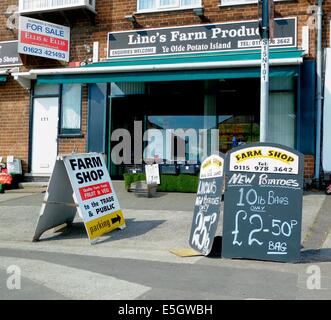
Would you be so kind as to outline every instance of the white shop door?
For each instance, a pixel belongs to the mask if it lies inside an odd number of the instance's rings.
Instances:
[[[33,121],[32,144],[32,174],[44,174],[48,175],[51,174],[56,160],[57,152],[58,117],[59,98],[35,98],[33,108]]]

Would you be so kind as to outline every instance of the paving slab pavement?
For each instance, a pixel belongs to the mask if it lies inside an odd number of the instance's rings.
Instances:
[[[183,258],[171,254],[169,250],[177,247],[188,247],[188,240],[192,219],[195,194],[165,193],[159,198],[140,198],[115,186],[127,223],[127,229],[117,230],[101,238],[100,242],[95,245],[90,245],[81,219],[77,215],[73,227],[57,234],[51,230],[45,233],[39,242],[32,243],[32,239],[44,194],[0,194],[0,299],[42,299],[46,297],[50,299],[123,299],[127,298],[147,300],[152,299],[315,299],[331,299],[331,235],[327,237],[322,249],[318,250],[309,250],[305,254],[306,259],[300,263],[290,264],[260,261],[223,259],[219,257],[209,258],[199,256]],[[311,228],[327,199],[323,193],[305,193],[303,200],[303,238],[309,238],[310,233],[315,230]],[[1,286],[7,279],[6,267],[15,264],[22,268],[22,278],[23,290],[19,292],[7,290]],[[321,290],[307,290],[308,268],[313,265],[321,269]],[[220,235],[222,226],[220,222],[218,233]],[[80,291],[83,283],[85,289]]]
[[[192,220],[195,194],[169,193],[164,193],[155,198],[138,197],[132,193],[128,193],[124,188],[124,182],[115,182],[115,187],[128,227],[124,230],[117,230],[101,238],[100,242],[94,246],[90,245],[81,219],[77,215],[73,227],[62,233],[53,233],[53,230],[46,232],[38,243],[31,243],[44,194],[0,194],[0,246],[16,247],[18,243],[26,249],[49,250],[62,250],[66,252],[75,252],[79,254],[103,254],[109,250],[111,255],[122,256],[126,254],[130,257],[155,260],[180,262],[181,258],[174,256],[169,250],[182,247],[189,247],[188,241]],[[311,192],[305,193],[303,200],[302,241],[309,237],[312,226],[325,200],[326,195],[322,193]],[[217,233],[221,236],[222,228],[222,213]],[[187,262],[196,261],[200,257],[187,259]],[[119,248],[120,254],[109,248]]]
[[[9,201],[14,200],[20,199],[21,198],[25,198],[30,196],[34,193],[25,192],[23,193],[0,193],[0,203]]]

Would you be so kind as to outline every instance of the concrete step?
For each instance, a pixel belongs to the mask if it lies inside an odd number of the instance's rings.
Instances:
[[[6,195],[7,194],[10,193],[14,194],[18,193],[27,194],[38,193],[42,193],[46,191],[46,188],[26,188],[24,189],[13,189],[5,190]]]
[[[22,182],[18,184],[20,189],[26,189],[43,188],[47,188],[48,184],[48,182]]]
[[[15,189],[11,189],[4,191],[7,193],[41,193],[46,191],[48,184],[48,182],[22,182],[18,184],[18,187],[20,188]]]

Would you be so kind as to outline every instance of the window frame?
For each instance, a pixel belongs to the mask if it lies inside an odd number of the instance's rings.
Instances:
[[[141,0],[137,0],[137,12],[135,13],[150,13],[161,12],[170,11],[187,10],[191,9],[200,8],[202,7],[202,0],[198,0],[199,2],[200,3],[196,5],[184,6],[181,5],[182,1],[183,0],[176,0],[178,1],[178,5],[177,7],[169,6],[161,6],[160,1],[161,0],[155,0],[156,4],[155,8],[147,9],[139,9],[139,5]]]
[[[80,86],[80,121],[79,128],[63,128],[63,119],[62,119],[64,111],[63,98],[63,89],[65,85],[66,84],[61,84],[60,91],[60,99],[59,103],[60,107],[59,124],[59,137],[82,137],[82,122],[83,92],[83,84],[74,84]]]
[[[225,0],[228,3],[223,4],[223,2],[224,0],[219,0],[219,2],[220,2],[218,6],[221,8],[221,7],[238,6],[242,5],[241,6],[254,4],[258,4],[258,0]],[[276,2],[280,2],[287,1],[289,0],[273,0]]]
[[[159,4],[158,6],[160,9],[159,10],[176,8],[180,8],[181,6],[181,0],[176,0],[177,4],[177,6],[167,5],[161,5],[161,1],[163,0],[157,0],[155,1]]]

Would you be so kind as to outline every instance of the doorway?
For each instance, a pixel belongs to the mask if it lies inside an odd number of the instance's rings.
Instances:
[[[35,98],[33,102],[33,118],[32,141],[32,160],[31,173],[39,175],[49,175],[51,174],[56,160],[58,144],[57,143],[58,127],[59,101],[59,97],[51,97],[47,98]]]

